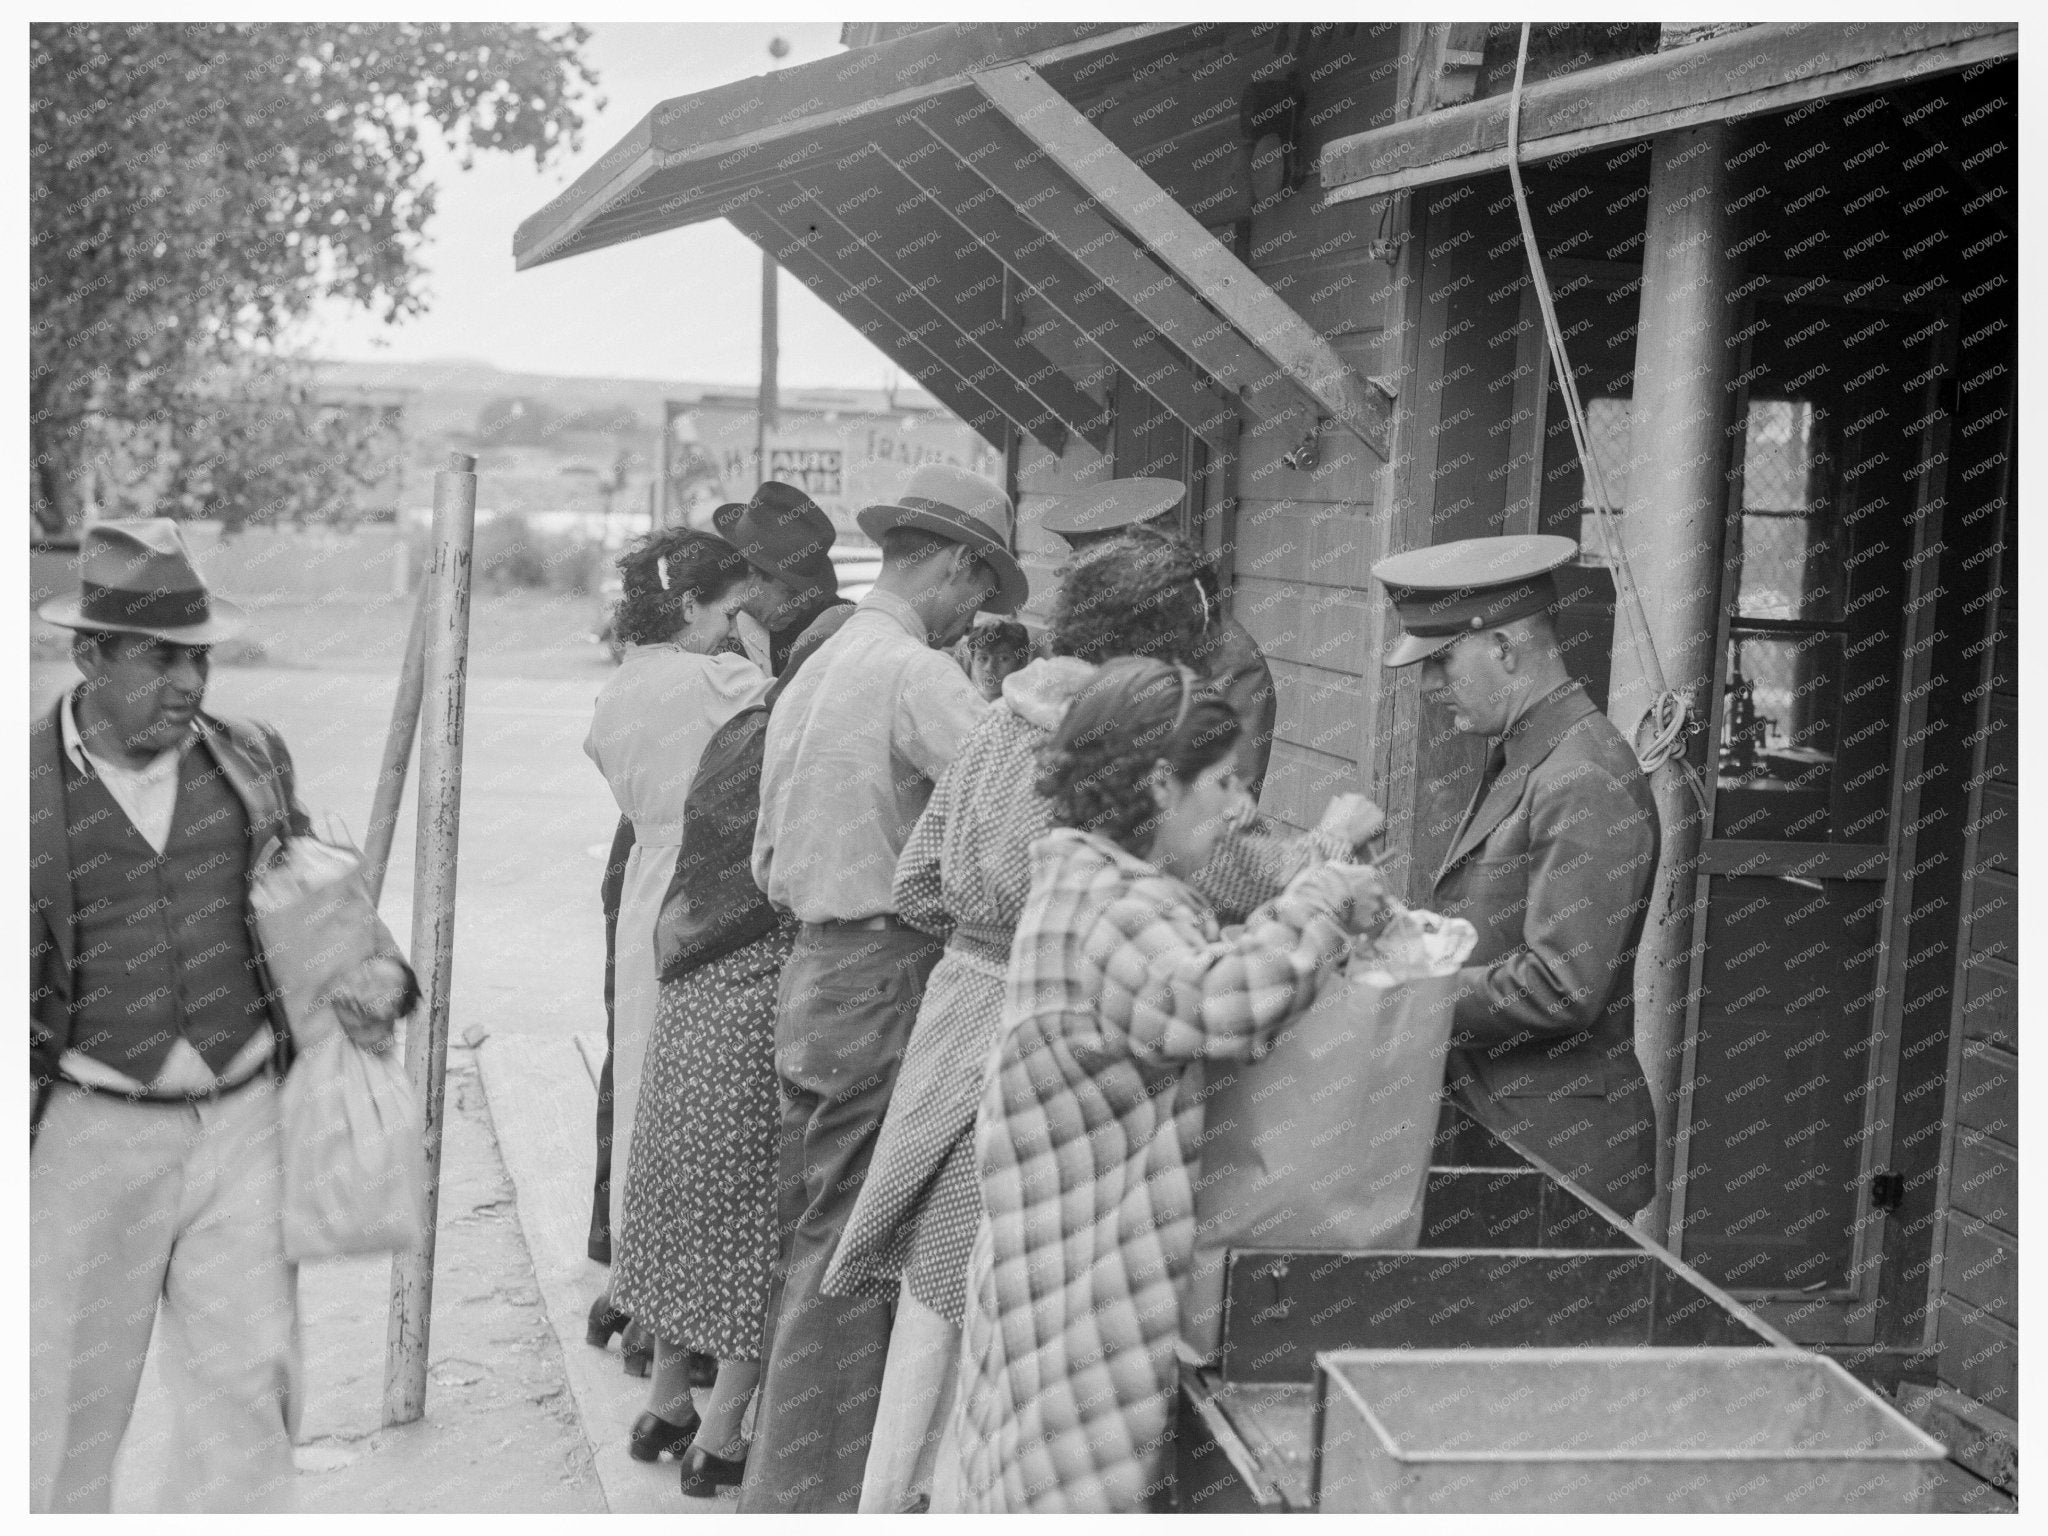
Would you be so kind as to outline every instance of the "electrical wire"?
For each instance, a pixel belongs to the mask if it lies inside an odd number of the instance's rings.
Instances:
[[[1579,462],[1594,491],[1591,504],[1602,531],[1602,541],[1613,564],[1617,591],[1617,611],[1642,676],[1652,685],[1654,697],[1633,732],[1633,750],[1646,777],[1668,764],[1674,764],[1705,813],[1705,788],[1683,750],[1683,738],[1699,728],[1690,697],[1668,686],[1600,465],[1590,450],[1590,435],[1539,248],[1521,171],[1520,122],[1531,22],[1522,23],[1515,74],[1508,109],[1507,163],[1518,218],[1548,345]]]

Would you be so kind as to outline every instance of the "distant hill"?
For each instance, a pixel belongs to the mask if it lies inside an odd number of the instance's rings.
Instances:
[[[717,402],[726,409],[751,407],[753,384],[516,373],[471,358],[428,362],[330,361],[317,365],[324,391],[340,398],[365,397],[403,404],[405,450],[399,476],[378,493],[406,509],[430,504],[433,476],[451,450],[479,457],[480,504],[505,512],[646,510],[656,472],[665,401]],[[783,389],[779,400],[786,411],[950,417],[924,392],[908,384],[893,395],[874,389]]]
[[[696,401],[708,396],[752,398],[755,384],[550,375],[510,372],[478,360],[461,359],[418,363],[337,361],[318,364],[323,382],[341,389],[414,392],[408,407],[409,424],[420,434],[474,432],[483,407],[500,398],[539,401],[557,416],[618,422],[618,430],[660,431],[665,400]],[[893,397],[877,389],[782,389],[779,400],[791,409],[905,410],[922,413],[939,410],[936,400],[907,382]]]

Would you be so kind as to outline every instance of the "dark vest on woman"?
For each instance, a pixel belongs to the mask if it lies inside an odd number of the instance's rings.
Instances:
[[[671,982],[768,934],[777,926],[777,915],[754,881],[751,868],[768,709],[757,704],[728,719],[713,736],[702,754],[688,797],[677,864],[655,930],[655,957],[663,982]]]
[[[246,810],[204,746],[195,744],[183,757],[171,830],[163,853],[157,854],[96,775],[64,760],[66,817],[78,960],[71,1045],[146,1084],[157,1075],[177,1038],[184,1036],[218,1074],[257,1030],[267,1027],[269,1014],[246,915],[249,825]]]

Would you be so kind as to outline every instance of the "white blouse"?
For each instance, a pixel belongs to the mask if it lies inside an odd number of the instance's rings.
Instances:
[[[692,653],[665,644],[631,647],[617,672],[600,692],[584,750],[607,779],[622,814],[634,821],[636,841],[642,844],[679,844],[686,798],[704,748],[721,724],[765,695],[770,679],[751,660],[728,653]]]

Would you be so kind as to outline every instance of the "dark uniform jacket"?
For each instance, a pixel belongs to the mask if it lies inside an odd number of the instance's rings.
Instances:
[[[30,961],[31,1008],[30,1033],[33,1117],[38,1120],[49,1087],[57,1078],[57,1063],[71,1043],[71,1005],[76,954],[73,899],[64,800],[63,744],[59,702],[36,717],[30,728]],[[271,836],[285,830],[301,835],[311,833],[310,821],[296,799],[290,757],[277,733],[266,726],[200,713],[195,718],[193,750],[209,749],[247,812],[250,866]],[[264,977],[278,1047],[272,1063],[281,1072],[290,1060],[290,1038],[282,1001]]]
[[[1473,922],[1479,939],[1460,981],[1446,1083],[1484,1125],[1507,1134],[1627,1218],[1649,1201],[1654,1178],[1655,1118],[1633,1039],[1633,962],[1644,925],[1659,846],[1654,799],[1631,749],[1575,681],[1533,706],[1501,739],[1499,771],[1468,810],[1433,888],[1432,909]]]

